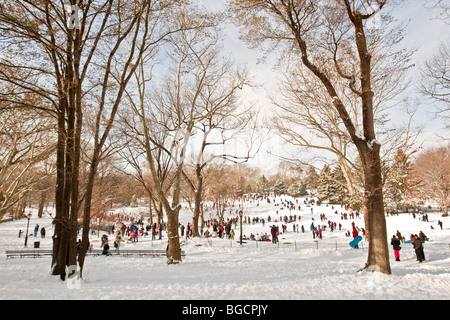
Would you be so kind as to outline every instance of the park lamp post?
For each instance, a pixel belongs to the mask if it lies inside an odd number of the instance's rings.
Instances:
[[[242,228],[243,230],[243,211],[241,210],[239,211],[240,221],[240,245],[242,245],[243,239]]]
[[[29,223],[32,216],[32,215],[30,212],[27,216],[27,227],[25,241],[24,246],[27,247],[28,236],[29,232],[28,234],[29,230]]]

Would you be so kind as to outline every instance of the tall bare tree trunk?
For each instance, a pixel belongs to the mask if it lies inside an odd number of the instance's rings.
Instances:
[[[98,166],[102,159],[104,146],[112,129],[123,95],[130,80],[135,71],[142,56],[147,48],[149,29],[149,17],[152,12],[151,1],[144,0],[129,6],[124,4],[117,9],[118,16],[127,15],[131,10],[135,10],[133,17],[128,23],[123,25],[124,30],[116,34],[112,47],[108,53],[107,62],[105,66],[101,87],[101,97],[97,107],[96,118],[94,129],[94,144],[93,153],[90,160],[89,172],[84,202],[83,215],[83,232],[81,245],[78,258],[78,262],[80,267],[80,276],[82,277],[85,259],[88,248],[92,197]],[[129,54],[124,64],[118,73],[114,75],[114,68],[113,66],[117,59],[116,55],[127,37],[130,36],[132,40],[127,49]],[[116,84],[117,88],[112,99],[107,93],[112,83]],[[108,108],[109,101],[112,101],[112,105]],[[103,126],[105,116],[108,119]]]
[[[382,177],[380,155],[381,145],[377,142],[375,132],[372,83],[372,59],[366,37],[365,22],[379,13],[389,0],[377,0],[377,9],[374,9],[371,2],[351,0],[307,1],[285,1],[233,0],[231,4],[231,10],[237,16],[237,21],[248,29],[246,36],[256,43],[275,39],[279,41],[289,38],[290,45],[296,45],[302,64],[321,82],[347,131],[358,150],[364,173],[365,193],[365,213],[366,228],[369,235],[369,252],[366,267],[388,274],[391,273],[389,260],[382,188]],[[363,132],[359,132],[356,124],[357,119],[353,120],[338,92],[338,88],[333,80],[333,76],[348,81],[348,88],[362,104],[361,110]],[[342,43],[337,40],[337,35],[341,36],[344,28],[349,31],[353,27],[354,33],[341,48]],[[325,38],[324,47],[336,47],[330,50],[323,50],[310,39]],[[316,49],[322,53],[324,57],[315,54]],[[349,53],[356,44],[356,52]],[[323,24],[327,27],[320,28]],[[330,64],[325,63],[329,60]]]
[[[365,185],[364,206],[365,206],[364,215],[366,230],[366,234],[369,244],[369,252],[366,267],[373,271],[379,271],[383,273],[390,274],[391,272],[387,239],[386,222],[384,212],[384,205],[382,189],[381,161],[380,160],[380,146],[375,143],[371,149],[366,145],[362,145],[366,142],[361,142],[361,149],[366,149],[361,156],[364,158],[363,164],[364,168]]]
[[[181,252],[181,248],[179,238],[179,215],[180,207],[178,207],[173,210],[166,210],[167,220],[167,235],[168,239],[167,258],[167,264],[177,264],[182,261]]]
[[[200,237],[199,228],[199,221],[202,203],[203,182],[202,169],[202,165],[197,163],[196,168],[196,175],[197,183],[193,191],[195,196],[194,203],[194,214],[192,220],[192,237]]]
[[[39,202],[38,213],[38,217],[41,218],[42,218],[43,214],[43,212],[45,204],[47,191],[46,190],[42,190],[44,191],[41,191],[41,194]]]
[[[364,169],[365,187],[365,213],[368,217],[366,227],[369,234],[369,251],[367,265],[369,267],[375,266],[381,272],[387,274],[391,274],[389,258],[388,243],[384,210],[382,172],[380,154],[381,145],[376,140],[374,119],[372,82],[371,67],[371,62],[372,58],[368,50],[364,27],[364,18],[360,12],[355,12],[352,14],[349,13],[349,17],[353,23],[355,30],[356,42],[360,59],[362,110],[363,119],[364,141],[356,136],[352,137],[359,150]],[[350,9],[349,3],[346,8]]]

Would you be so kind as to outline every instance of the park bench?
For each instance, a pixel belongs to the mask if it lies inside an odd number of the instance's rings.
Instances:
[[[137,255],[142,256],[146,255],[159,256],[166,256],[167,253],[166,250],[156,250],[134,249],[129,250],[125,249],[120,249],[118,250],[114,249],[110,249],[109,251],[110,255],[115,255],[128,256]],[[103,250],[101,249],[94,249],[96,250],[92,250],[88,251],[87,255],[91,255],[98,256],[103,254]]]
[[[111,255],[120,255],[128,257],[133,255],[146,256],[166,256],[167,253],[166,250],[162,250],[148,249],[150,250],[142,249],[137,249],[129,250],[125,249],[121,250],[116,250],[114,249],[109,251]],[[24,258],[25,257],[31,257],[35,258],[45,256],[52,256],[52,250],[35,250],[29,249],[31,250],[7,250],[6,253],[7,258],[18,257]],[[103,254],[103,250],[92,250],[87,252],[87,255],[99,256]],[[185,256],[185,252],[183,250],[180,255]]]
[[[45,256],[51,256],[53,251],[51,250],[44,250],[41,249],[37,250],[7,250],[6,253],[7,258],[18,257],[33,257],[35,258]]]
[[[109,254],[113,255],[132,256],[132,255],[147,256],[164,256],[168,255],[166,250],[148,249],[149,250],[143,249],[135,249],[129,250],[125,249],[121,249],[117,250],[113,249],[108,251],[111,253]],[[101,250],[92,250],[91,254],[97,255],[101,255],[103,251]],[[185,252],[183,250],[180,255],[185,256]]]

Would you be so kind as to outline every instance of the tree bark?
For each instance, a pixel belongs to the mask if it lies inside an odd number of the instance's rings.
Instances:
[[[390,266],[385,216],[384,213],[384,205],[382,189],[383,188],[381,171],[380,148],[379,144],[374,144],[372,148],[363,145],[366,142],[359,142],[362,151],[361,156],[364,160],[363,162],[365,183],[364,206],[365,206],[364,215],[366,230],[366,237],[368,238],[369,246],[368,257],[366,267],[372,271],[378,271],[387,274],[391,274],[391,270]]]
[[[368,50],[364,27],[364,19],[360,12],[356,12],[349,14],[355,29],[355,37],[359,55],[360,61],[362,112],[364,136],[364,142],[357,136],[352,137],[353,141],[357,145],[364,168],[365,192],[365,213],[367,222],[366,226],[369,237],[369,251],[367,263],[368,268],[374,267],[379,271],[386,274],[391,274],[385,216],[384,215],[383,186],[380,153],[381,146],[376,140],[374,119],[373,100],[371,66],[371,56]]]
[[[191,189],[194,194],[194,211],[192,221],[192,237],[200,237],[199,228],[199,222],[202,205],[203,180],[204,181],[202,173],[203,165],[197,163],[195,171],[196,181],[196,185],[185,175],[184,175]],[[203,217],[202,222],[203,224]]]
[[[248,37],[257,41],[262,41],[276,39],[280,41],[287,39],[298,47],[302,63],[313,75],[319,79],[325,89],[341,120],[358,150],[364,171],[365,189],[365,218],[369,241],[369,252],[366,267],[388,274],[391,273],[389,260],[382,188],[382,179],[380,155],[380,144],[376,141],[373,104],[372,77],[371,73],[372,65],[364,27],[365,22],[379,12],[388,0],[377,1],[378,8],[375,12],[368,3],[346,0],[330,1],[329,6],[335,5],[334,10],[343,10],[339,13],[335,13],[329,10],[327,14],[335,14],[343,20],[338,19],[326,26],[336,28],[330,32],[329,36],[334,36],[341,31],[342,27],[352,27],[354,31],[354,43],[348,42],[346,51],[356,45],[355,59],[348,55],[350,69],[354,68],[353,74],[345,76],[339,66],[335,65],[337,71],[325,66],[320,62],[328,59],[336,61],[336,56],[309,58],[317,44],[308,41],[325,36],[316,26],[322,23],[330,23],[315,1],[278,1],[234,0],[231,5],[239,23],[249,28]],[[332,72],[349,81],[349,88],[362,104],[362,118],[363,132],[359,132],[339,95],[330,75]],[[355,84],[358,76],[360,80],[360,88],[356,89]],[[368,13],[363,15],[360,11],[366,9]],[[288,37],[286,33],[291,33],[292,37]],[[270,19],[275,19],[272,25]],[[323,46],[329,46],[328,42]]]

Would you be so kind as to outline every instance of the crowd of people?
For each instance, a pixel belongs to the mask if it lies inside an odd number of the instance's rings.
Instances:
[[[199,228],[199,237],[208,238],[236,239],[236,230],[241,223],[249,226],[260,224],[263,229],[258,233],[243,234],[243,240],[250,240],[271,242],[277,245],[280,235],[287,232],[306,233],[305,227],[302,223],[302,217],[309,216],[309,210],[297,214],[295,210],[301,210],[301,204],[311,208],[310,213],[314,214],[314,207],[321,205],[313,198],[305,198],[302,204],[297,200],[282,200],[278,203],[274,201],[274,214],[265,216],[240,216],[241,204],[233,213],[231,209],[229,217],[211,218],[204,221]],[[162,239],[164,230],[168,227],[165,223],[145,222],[141,219],[135,220],[131,219],[128,224],[121,221],[116,222],[107,229],[108,234],[114,234],[114,247],[117,251],[123,242],[132,243],[137,243],[141,237],[149,237],[153,240]],[[338,230],[342,231],[343,225],[341,220],[353,219],[360,219],[360,211],[350,211],[348,207],[342,207],[340,212],[331,206],[336,218],[332,220],[329,215],[320,212],[318,220],[317,215],[307,217],[312,220],[309,228],[313,239],[323,239],[326,231],[333,232]],[[407,242],[398,230],[391,240],[396,261],[400,261],[400,250],[403,243],[411,243],[414,249],[419,262],[425,261],[423,243],[428,239],[422,231],[417,235],[411,235]],[[345,229],[345,236],[355,239],[359,236],[364,237],[366,233],[364,228],[356,226],[353,220],[351,230]],[[193,235],[193,223],[179,223],[179,233],[182,238],[190,239]],[[105,253],[109,250],[108,236],[102,237],[101,247],[106,248]],[[428,221],[428,216],[421,215],[421,221]],[[260,205],[255,199],[246,199],[250,201]],[[438,220],[438,224],[442,230],[442,222]],[[270,202],[268,197],[266,201]]]

